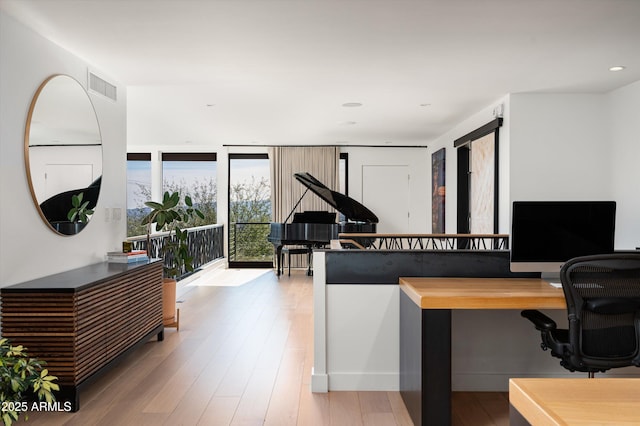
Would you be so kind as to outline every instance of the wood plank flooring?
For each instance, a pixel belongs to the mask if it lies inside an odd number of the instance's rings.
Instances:
[[[194,287],[180,297],[180,331],[166,329],[164,342],[150,341],[124,359],[118,366],[102,376],[80,394],[81,409],[75,413],[29,413],[28,425],[274,425],[412,425],[411,420],[398,392],[345,392],[313,393],[309,390],[313,351],[312,280],[301,270],[292,270],[290,277],[285,275],[278,279],[272,271],[244,285],[232,287],[202,286]],[[508,396],[503,393],[455,393],[453,400],[453,425],[508,425]]]

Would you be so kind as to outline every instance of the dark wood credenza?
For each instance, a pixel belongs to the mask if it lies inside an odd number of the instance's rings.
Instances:
[[[70,401],[73,411],[79,410],[79,391],[120,359],[155,335],[162,342],[164,333],[162,307],[162,261],[130,264],[100,263],[1,288],[2,336],[9,339],[12,343],[24,345],[31,356],[45,360],[50,374],[57,376],[61,390],[55,394],[59,402]]]

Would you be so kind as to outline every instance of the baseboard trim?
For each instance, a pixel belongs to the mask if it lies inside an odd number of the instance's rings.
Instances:
[[[357,373],[331,373],[329,376],[329,391],[399,391],[399,373],[371,373],[367,374]]]
[[[312,367],[311,378],[311,391],[315,393],[325,393],[329,391],[328,380],[328,374],[316,374]]]

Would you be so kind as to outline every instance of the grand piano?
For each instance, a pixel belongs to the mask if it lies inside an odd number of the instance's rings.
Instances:
[[[293,174],[295,178],[307,188],[283,223],[276,222],[271,224],[270,233],[266,239],[275,246],[277,267],[277,276],[281,274],[282,247],[290,245],[305,246],[310,253],[313,248],[325,247],[332,239],[337,239],[339,233],[376,233],[377,216],[362,204],[345,195],[332,190],[307,172]],[[345,221],[336,223],[336,213],[324,211],[308,211],[293,213],[309,189],[345,216]],[[287,223],[292,215],[293,219],[291,223]],[[311,272],[311,265],[309,265],[309,275]]]

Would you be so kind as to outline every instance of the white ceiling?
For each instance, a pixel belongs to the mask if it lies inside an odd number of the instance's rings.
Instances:
[[[640,0],[424,0],[420,1],[364,0],[0,0],[1,9],[128,86],[128,143],[216,145],[223,144],[426,144],[475,112],[494,103],[510,92],[606,92],[640,79]],[[625,65],[626,70],[614,73],[607,69],[614,65]],[[361,102],[361,107],[342,107],[345,102]]]

